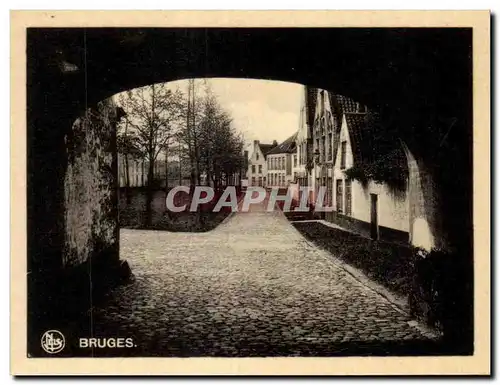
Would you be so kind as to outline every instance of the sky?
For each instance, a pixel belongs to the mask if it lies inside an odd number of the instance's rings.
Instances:
[[[252,144],[255,139],[259,140],[263,143],[271,143],[275,139],[279,144],[297,131],[299,127],[299,116],[302,90],[304,86],[294,83],[262,80],[244,79],[213,78],[207,80],[212,90],[217,96],[222,107],[231,114],[236,129],[243,133],[248,146]],[[175,88],[178,86],[182,91],[187,91],[187,79],[169,83],[169,87]],[[199,88],[203,87],[203,80],[199,79],[195,82]]]

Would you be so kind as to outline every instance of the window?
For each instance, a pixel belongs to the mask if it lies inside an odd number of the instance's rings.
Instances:
[[[263,181],[261,176],[259,176],[258,179],[258,186],[262,187],[262,183]]]
[[[345,183],[345,215],[351,216],[352,214],[352,201],[351,184],[351,180],[346,180]]]
[[[341,146],[341,162],[340,167],[341,169],[345,169],[346,167],[346,141],[342,141]]]
[[[332,136],[331,132],[328,136],[327,151],[327,160],[331,161],[333,156],[333,150],[332,152],[333,147]]]
[[[258,167],[259,170],[259,174],[262,173],[262,165],[259,165],[259,169]]]
[[[366,106],[362,105],[364,104],[358,103],[357,104],[357,112],[361,113],[365,113],[366,111]]]
[[[252,172],[253,174],[256,173],[256,169],[255,165],[252,165]]]
[[[342,214],[343,212],[342,207],[343,209],[343,180],[341,179],[337,179],[336,184],[336,203],[337,213],[338,213]]]
[[[320,156],[321,162],[324,162],[326,160],[325,151],[326,138],[323,136],[321,141],[321,145]]]
[[[297,167],[297,156],[295,153],[293,157],[294,157],[294,167]]]
[[[302,145],[301,143],[298,147],[298,156],[299,156],[298,160],[299,164],[302,164]]]
[[[256,181],[255,177],[252,177],[252,186],[255,186],[256,185]]]
[[[258,162],[259,158],[259,152],[256,152],[256,159]]]
[[[333,202],[333,182],[331,177],[325,177],[324,179],[324,183],[326,188],[325,195],[324,203],[325,207],[331,207]]]

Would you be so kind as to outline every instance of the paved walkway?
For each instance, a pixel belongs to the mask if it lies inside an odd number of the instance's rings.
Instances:
[[[387,354],[388,349],[401,346],[401,342],[427,341],[419,330],[409,324],[410,319],[379,295],[366,287],[328,259],[328,254],[308,244],[280,212],[266,212],[262,206],[256,206],[252,212],[235,214],[216,229],[207,233],[174,233],[155,231],[121,230],[121,257],[129,262],[135,277],[135,281],[110,292],[104,304],[92,311],[95,336],[116,336],[133,337],[136,347],[128,350],[129,355],[187,356],[209,355],[214,356],[327,355],[341,354],[376,353]]]

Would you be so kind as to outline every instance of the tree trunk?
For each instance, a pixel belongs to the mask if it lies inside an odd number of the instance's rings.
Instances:
[[[179,155],[178,153],[179,159],[179,186],[183,185],[182,184],[182,168],[181,151],[181,145],[179,140]]]
[[[151,153],[150,156],[148,167],[147,189],[146,190],[146,227],[152,227],[152,214],[153,192],[154,166],[153,157]]]
[[[168,194],[169,183],[168,182],[168,161],[169,145],[167,142],[165,145],[165,182],[166,184],[165,186],[165,190]]]
[[[126,153],[124,154],[125,170],[125,191],[127,205],[131,203],[130,178],[128,154]]]
[[[208,186],[212,185],[211,184],[212,177],[211,172],[208,165],[207,164],[206,173],[206,185]]]

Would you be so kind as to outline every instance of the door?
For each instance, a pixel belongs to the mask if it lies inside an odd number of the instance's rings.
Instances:
[[[342,186],[343,180],[341,179],[337,179],[336,182],[336,205],[338,215],[343,213],[343,184]]]
[[[376,194],[370,194],[371,202],[371,238],[375,240],[379,239],[378,215],[378,195]]]

